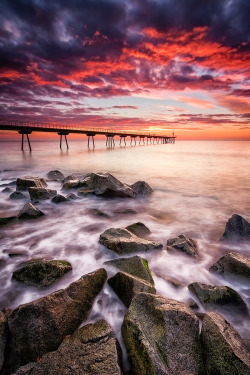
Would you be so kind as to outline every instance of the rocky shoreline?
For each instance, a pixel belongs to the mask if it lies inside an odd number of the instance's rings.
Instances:
[[[196,241],[183,234],[168,239],[165,245],[151,238],[154,234],[142,223],[134,223],[124,228],[109,228],[99,235],[99,243],[114,254],[114,259],[104,263],[102,268],[85,275],[65,288],[51,293],[46,296],[22,305],[11,311],[8,306],[0,311],[0,375],[89,374],[124,374],[137,375],[150,374],[245,375],[250,374],[250,355],[246,344],[235,329],[223,316],[223,309],[249,319],[249,311],[243,298],[234,290],[225,284],[229,277],[243,278],[248,283],[250,279],[250,259],[239,253],[229,252],[215,262],[207,271],[219,273],[225,280],[224,286],[210,285],[197,282],[187,285],[195,300],[183,302],[157,295],[152,275],[143,253],[159,251],[163,248],[170,252],[179,252],[200,262],[199,246]],[[124,184],[108,173],[89,173],[80,177],[72,176],[65,177],[60,171],[51,171],[45,178],[29,176],[16,179],[16,191],[10,194],[9,199],[27,201],[17,215],[0,218],[0,226],[6,230],[14,222],[40,220],[46,219],[46,213],[39,210],[35,205],[41,200],[51,200],[52,204],[70,204],[71,200],[79,200],[90,195],[112,199],[144,199],[152,193],[152,189],[145,181],[139,181],[132,185]],[[80,327],[91,311],[94,301],[105,285],[108,285],[120,299],[127,309],[122,325],[121,330],[131,369],[124,369],[121,348],[115,334],[109,324],[103,320]],[[18,267],[11,276],[18,282],[40,288],[46,288],[73,270],[71,264],[64,259],[31,259]],[[250,225],[244,218],[235,214],[227,222],[220,241],[230,243],[244,243],[250,240]],[[54,189],[48,189],[47,181],[60,181],[63,186],[59,195]],[[196,312],[197,302],[204,307],[205,313]],[[108,278],[107,271],[111,268],[117,271],[113,276]],[[98,211],[93,214],[105,217],[105,213]]]

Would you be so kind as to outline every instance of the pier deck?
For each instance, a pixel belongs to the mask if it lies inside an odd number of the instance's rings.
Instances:
[[[23,151],[24,139],[24,135],[26,135],[30,151],[31,151],[31,146],[29,136],[32,132],[36,132],[57,133],[60,137],[60,148],[62,148],[62,137],[64,136],[67,147],[68,147],[67,135],[71,133],[76,134],[85,134],[88,138],[88,147],[90,147],[90,141],[92,138],[92,144],[95,148],[94,137],[97,135],[102,135],[106,136],[106,147],[115,147],[114,138],[116,136],[120,137],[120,146],[123,139],[125,145],[127,145],[125,141],[126,137],[130,137],[131,141],[130,143],[131,145],[133,140],[136,145],[136,138],[139,138],[139,144],[146,139],[146,142],[155,143],[175,143],[176,136],[174,135],[174,131],[171,136],[162,134],[158,135],[150,133],[137,131],[127,131],[116,129],[92,128],[86,127],[62,125],[45,123],[25,122],[8,120],[0,121],[0,131],[16,131],[22,135],[22,144],[21,148]]]

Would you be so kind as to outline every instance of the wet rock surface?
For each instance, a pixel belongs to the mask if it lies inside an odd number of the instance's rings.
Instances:
[[[205,315],[202,326],[201,335],[204,355],[206,372],[207,375],[222,374],[227,374],[248,375],[250,372],[250,358],[249,353],[243,341],[240,336],[236,331],[223,317],[216,313],[210,312]]]
[[[131,363],[134,375],[151,374],[163,375],[174,374],[182,375],[187,374],[204,374],[201,345],[199,335],[199,322],[197,318],[188,308],[184,303],[154,295],[145,293],[140,293],[135,296],[125,316],[122,326],[122,333],[124,342],[127,349],[129,359]]]
[[[142,238],[149,236],[151,233],[150,229],[144,224],[140,222],[139,222],[132,224],[126,227],[125,229],[129,230],[132,233],[139,237],[143,237]]]
[[[62,289],[48,295],[37,300],[20,306],[11,312],[8,320],[10,333],[16,349],[15,355],[19,360],[19,364],[25,364],[31,361],[35,361],[46,353],[57,349],[66,335],[72,334],[86,318],[92,306],[94,299],[100,292],[106,279],[107,275],[105,269],[100,269],[83,276],[78,280],[69,285],[66,289]]]
[[[189,238],[182,234],[177,237],[173,238],[167,240],[167,249],[171,251],[172,250],[174,249],[175,250],[181,251],[192,257],[199,258],[198,249],[197,243],[193,240]]]
[[[31,365],[27,368],[23,367],[18,370],[14,375],[53,375],[51,374],[70,375],[123,375],[119,366],[120,358],[119,359],[120,352],[115,335],[111,328],[103,319],[93,324],[89,324],[80,328],[72,335],[66,338],[60,346],[58,350],[47,354],[42,357],[38,363]]]
[[[24,176],[26,177],[18,178],[17,177],[16,184],[16,190],[28,190],[29,187],[45,188],[47,185],[46,181],[44,178],[38,177],[28,176]]]
[[[22,208],[18,214],[18,219],[21,220],[26,220],[35,219],[40,217],[44,215],[44,213],[37,208],[31,203],[30,202],[26,204],[25,204],[23,208]]]
[[[65,177],[62,172],[61,172],[57,170],[54,170],[47,173],[46,178],[50,181],[62,181]]]
[[[57,194],[57,191],[52,189],[41,188],[37,187],[29,187],[28,189],[31,201],[32,200],[46,200],[51,198]]]
[[[68,272],[72,270],[72,267],[70,263],[65,261],[59,260],[53,260],[33,259],[21,264],[21,268],[13,272],[12,278],[16,280],[25,284],[32,285],[40,287],[45,287],[50,285],[62,277]]]
[[[109,261],[106,261],[105,264],[109,266],[112,266],[122,271],[130,274],[134,276],[142,279],[154,285],[154,281],[149,268],[147,260],[141,257],[136,255],[136,256],[125,258],[114,259]]]
[[[236,291],[229,287],[225,286],[221,286],[209,285],[201,283],[196,282],[188,285],[189,290],[194,293],[201,303],[208,308],[216,306],[227,306],[246,314],[249,312],[245,303],[241,297]]]
[[[248,258],[242,254],[234,252],[230,252],[223,256],[216,262],[211,266],[209,270],[213,272],[216,272],[225,276],[238,276],[250,279],[250,259]]]
[[[250,223],[245,220],[242,216],[235,214],[227,221],[226,225],[225,230],[221,238],[221,241],[229,242],[248,241],[250,240]]]
[[[126,229],[118,228],[111,228],[108,229],[100,235],[99,242],[111,250],[119,254],[128,254],[136,252],[144,252],[152,250],[158,250],[162,248],[162,244],[157,241],[147,240],[136,236]]]
[[[154,294],[156,293],[154,286],[150,283],[138,277],[133,276],[130,274],[123,272],[119,272],[109,279],[108,278],[108,283],[115,292],[126,307],[130,307],[129,306],[134,296],[138,293],[142,292]]]

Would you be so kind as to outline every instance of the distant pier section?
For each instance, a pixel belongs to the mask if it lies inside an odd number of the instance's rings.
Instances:
[[[173,130],[172,135],[163,135],[165,134],[157,135],[158,134],[136,131],[127,131],[116,129],[92,128],[77,126],[71,126],[55,124],[44,123],[22,122],[10,120],[0,120],[0,131],[17,131],[22,136],[21,141],[21,149],[24,150],[25,135],[28,143],[29,150],[31,151],[31,144],[29,136],[34,132],[53,133],[57,133],[60,137],[60,148],[62,148],[62,142],[64,138],[67,149],[69,148],[67,137],[70,133],[87,135],[88,141],[88,147],[95,147],[94,137],[98,135],[102,135],[106,137],[106,146],[109,148],[115,147],[115,137],[118,137],[120,147],[121,145],[126,146],[126,139],[130,139],[130,145],[136,145],[137,140],[139,144],[162,144],[175,143],[176,137]]]

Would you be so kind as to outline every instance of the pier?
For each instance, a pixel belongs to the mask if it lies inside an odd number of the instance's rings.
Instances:
[[[28,143],[29,150],[32,150],[29,136],[34,132],[57,133],[60,137],[60,148],[62,148],[63,136],[64,138],[67,149],[69,148],[67,137],[70,133],[87,135],[88,141],[88,148],[90,148],[92,142],[92,147],[95,147],[94,137],[97,135],[102,135],[106,137],[106,145],[109,149],[115,147],[115,137],[119,137],[120,141],[119,145],[126,145],[126,138],[130,139],[130,145],[136,145],[137,138],[139,141],[139,145],[144,144],[162,144],[175,143],[176,136],[172,132],[172,135],[165,135],[163,134],[159,135],[137,131],[128,131],[98,128],[90,128],[78,126],[71,126],[54,124],[44,123],[38,123],[8,120],[0,121],[0,131],[16,131],[22,136],[21,143],[21,150],[24,150],[24,135]]]

